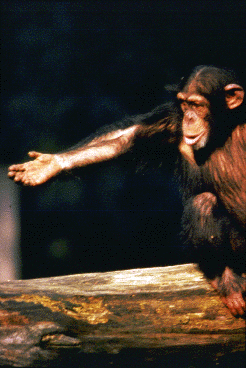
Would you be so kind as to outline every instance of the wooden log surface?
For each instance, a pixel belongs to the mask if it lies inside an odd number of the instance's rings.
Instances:
[[[241,318],[234,318],[222,303],[217,295],[194,264],[187,264],[168,267],[85,274],[39,279],[4,282],[0,284],[0,364],[28,367],[37,364],[45,364],[51,359],[57,359],[62,350],[67,349],[73,354],[80,352],[92,353],[105,352],[115,354],[122,350],[135,348],[150,349],[164,349],[168,352],[174,348],[196,346],[219,346],[222,352],[245,350],[245,320]]]

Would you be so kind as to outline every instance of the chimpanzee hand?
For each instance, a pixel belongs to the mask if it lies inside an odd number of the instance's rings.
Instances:
[[[246,310],[246,304],[243,295],[246,290],[246,278],[240,276],[236,274],[227,266],[221,277],[217,277],[211,281],[211,285],[216,289],[221,297],[222,302],[223,302],[234,316],[239,315],[244,315]]]
[[[59,160],[56,159],[56,155],[52,154],[44,154],[32,151],[27,154],[31,157],[36,159],[22,164],[10,165],[9,170],[8,176],[16,182],[20,182],[25,185],[34,186],[39,185],[44,183],[62,171],[62,168],[60,164]]]

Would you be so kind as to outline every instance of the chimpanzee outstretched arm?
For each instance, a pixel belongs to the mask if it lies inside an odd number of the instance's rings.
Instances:
[[[173,122],[171,111],[172,111],[172,105],[168,103],[159,106],[150,112],[142,115],[138,115],[134,117],[127,118],[115,125],[104,127],[102,131],[96,132],[93,138],[89,138],[64,152],[55,154],[45,154],[38,152],[32,151],[28,153],[30,157],[35,159],[30,161],[21,164],[10,165],[8,176],[15,181],[27,185],[34,186],[42,184],[63,171],[86,166],[92,164],[103,162],[117,157],[125,153],[132,148],[136,140],[143,138],[149,138],[157,133],[166,132],[166,140],[176,135],[177,124]]]
[[[102,135],[91,140],[90,142],[69,151],[57,154],[45,154],[33,151],[29,152],[29,156],[36,160],[10,166],[8,176],[17,182],[20,182],[25,185],[36,186],[44,183],[64,170],[70,170],[74,168],[83,167],[91,164],[98,163],[112,159],[124,153],[130,149],[133,144],[134,140],[137,135],[143,128],[140,124],[136,124],[124,129],[119,129]]]

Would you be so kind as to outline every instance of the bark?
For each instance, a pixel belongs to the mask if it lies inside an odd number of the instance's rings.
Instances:
[[[0,364],[23,367],[45,365],[52,359],[56,361],[66,349],[66,354],[72,356],[82,352],[87,353],[99,353],[103,352],[115,354],[128,349],[160,349],[166,353],[182,348],[187,349],[197,347],[202,348],[217,347],[220,352],[241,351],[245,350],[245,321],[241,318],[234,318],[222,303],[217,295],[194,264],[187,264],[160,268],[140,269],[101,273],[93,273],[31,280],[10,281],[0,284]]]

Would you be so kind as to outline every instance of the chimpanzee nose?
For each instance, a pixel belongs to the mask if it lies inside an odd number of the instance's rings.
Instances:
[[[186,111],[184,116],[186,121],[186,123],[193,123],[195,120],[195,115],[193,111],[187,110],[189,111]]]

